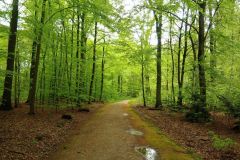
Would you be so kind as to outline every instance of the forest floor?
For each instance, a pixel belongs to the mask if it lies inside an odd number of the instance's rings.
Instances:
[[[20,107],[8,112],[0,111],[0,160],[29,160],[46,159],[49,153],[54,151],[58,145],[62,143],[67,137],[71,135],[75,127],[79,127],[100,108],[101,104],[93,104],[89,106],[90,112],[88,113],[79,112],[75,110],[71,110],[63,109],[56,112],[55,110],[45,109],[42,112],[39,108],[34,116],[27,115],[29,107],[23,104]],[[63,114],[68,114],[72,115],[73,119],[71,120],[65,120],[61,118]]]
[[[52,110],[38,111],[37,115],[31,116],[27,115],[28,107],[24,106],[20,107],[9,112],[0,112],[0,160],[13,160],[17,159],[22,160],[47,160],[75,160],[79,159],[84,160],[139,160],[144,159],[148,156],[149,160],[187,160],[200,159],[200,156],[208,160],[230,160],[239,159],[240,148],[232,148],[227,151],[219,151],[213,148],[211,139],[208,132],[213,131],[217,134],[225,137],[229,137],[240,143],[240,135],[230,130],[234,120],[221,114],[213,114],[213,123],[205,124],[194,124],[184,121],[183,114],[163,111],[149,110],[142,107],[131,107],[126,100],[121,102],[109,104],[93,104],[89,106],[91,113],[85,113],[68,110],[61,110],[56,113]],[[64,120],[60,117],[66,113],[73,115],[73,120]],[[141,147],[146,147],[152,151],[140,148]],[[150,158],[151,155],[156,158]]]
[[[68,160],[75,160],[79,159],[84,160],[137,160],[146,159],[147,155],[149,160],[156,160],[160,159],[175,160],[191,160],[194,158],[186,150],[172,142],[163,135],[159,134],[159,130],[153,126],[149,123],[141,119],[129,106],[128,101],[122,101],[122,102],[111,104],[106,105],[102,108],[83,125],[78,128],[73,136],[69,137],[66,143],[62,144],[57,151],[50,156],[49,160],[66,160],[66,156]],[[136,152],[137,148],[142,146],[149,147],[155,150],[158,155],[154,154],[151,155],[152,152],[147,152],[150,154],[145,154],[146,157]],[[147,151],[141,150],[145,153]]]
[[[240,140],[240,134],[235,132],[232,130],[235,120],[232,118],[222,113],[212,113],[213,122],[205,124],[190,123],[184,120],[184,113],[179,113],[167,111],[152,110],[139,106],[135,106],[134,108],[137,113],[154,124],[159,127],[162,133],[168,135],[169,138],[173,139],[176,143],[180,144],[185,147],[198,153],[202,157],[207,160],[240,160],[240,146],[239,148]],[[209,136],[209,131],[213,131],[217,135],[221,136],[223,138],[229,138],[233,139],[237,143],[234,147],[223,150],[218,150],[213,147],[212,139],[210,135]]]

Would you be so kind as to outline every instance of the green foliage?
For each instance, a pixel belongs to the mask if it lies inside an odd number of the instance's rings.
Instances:
[[[43,36],[39,69],[37,93],[37,100],[41,99],[44,103],[49,102],[57,105],[60,100],[76,101],[79,95],[76,95],[77,86],[76,67],[78,62],[82,65],[82,59],[75,58],[78,49],[81,53],[82,48],[77,41],[78,34],[81,42],[83,32],[86,34],[86,55],[85,66],[79,68],[84,71],[84,75],[79,75],[84,78],[84,83],[81,87],[83,91],[79,98],[84,102],[88,100],[89,82],[91,78],[94,28],[94,20],[99,22],[99,33],[97,39],[96,75],[95,75],[93,99],[98,101],[100,94],[102,53],[103,47],[106,47],[103,97],[103,101],[112,101],[132,97],[142,99],[142,91],[141,66],[143,70],[146,100],[148,105],[154,105],[156,92],[156,40],[155,19],[152,13],[153,11],[159,14],[163,12],[162,59],[162,101],[165,106],[175,106],[178,96],[178,66],[182,64],[182,58],[184,47],[183,41],[186,36],[188,45],[183,85],[182,89],[183,105],[189,107],[190,111],[186,116],[191,122],[201,122],[209,120],[208,109],[231,112],[233,116],[240,117],[240,89],[239,85],[240,37],[239,28],[240,20],[239,16],[240,10],[238,5],[229,0],[223,1],[213,19],[210,18],[209,11],[210,4],[214,12],[219,1],[213,0],[208,1],[206,12],[206,22],[213,21],[211,33],[214,37],[215,45],[214,55],[211,55],[210,46],[210,35],[206,33],[205,56],[205,61],[207,88],[207,107],[202,110],[201,98],[193,94],[199,94],[198,65],[193,53],[198,50],[198,26],[196,13],[200,6],[192,0],[175,1],[177,0],[165,1],[159,0],[139,1],[131,10],[127,10],[124,1],[112,1],[98,0],[94,1],[84,0],[63,0],[53,1],[47,0],[46,11],[46,17],[44,25],[40,25],[40,21],[42,0],[30,0],[21,3],[17,50],[19,54],[20,66],[20,100],[25,101],[28,95],[31,57],[33,42],[36,38],[37,32],[43,27]],[[0,24],[0,84],[3,84],[6,62],[6,55],[9,27]],[[182,21],[186,21],[186,10],[189,9],[187,35],[179,32]],[[0,17],[9,20],[10,5],[4,5],[0,12]],[[79,35],[77,21],[80,14],[80,23],[82,14],[85,14],[84,32],[80,25]],[[122,88],[119,92],[118,76],[122,76]],[[229,105],[220,100],[219,96],[226,97]],[[215,66],[211,64],[211,59],[215,59]],[[172,38],[172,43],[170,46],[170,34]],[[0,85],[1,92],[4,85]],[[194,43],[191,43],[190,35]],[[175,72],[172,78],[173,69]],[[206,23],[205,28],[209,27]],[[179,42],[181,36],[182,42]]]
[[[212,144],[215,149],[223,151],[230,150],[233,148],[236,143],[235,141],[229,138],[222,138],[218,135],[217,135],[213,132],[211,131],[208,133],[212,141]]]
[[[206,109],[203,105],[201,101],[201,96],[198,94],[193,94],[190,110],[191,111],[187,112],[185,116],[188,121],[192,122],[203,123],[208,122],[212,119],[210,119],[210,115]]]

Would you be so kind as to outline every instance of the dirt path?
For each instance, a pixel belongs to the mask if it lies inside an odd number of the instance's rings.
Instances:
[[[148,137],[151,133],[151,137],[158,139],[161,141],[162,137],[164,143],[161,143],[160,148],[162,147],[163,152],[160,154],[164,155],[164,153],[173,155],[176,158],[168,158],[171,159],[182,159],[180,160],[189,159],[193,159],[183,149],[168,141],[167,139],[166,146],[164,146],[166,140],[157,133],[153,128],[147,126],[145,121],[144,123],[134,112],[130,110],[127,100],[122,102],[116,103],[105,106],[101,109],[83,125],[79,127],[78,131],[64,144],[51,156],[50,155],[50,160],[117,160],[140,160],[144,159],[143,156],[136,152],[134,148],[141,145],[149,146],[153,145],[159,151],[159,146],[153,142]],[[134,129],[144,132],[144,135],[132,135],[127,131]],[[165,160],[164,156],[160,158]]]

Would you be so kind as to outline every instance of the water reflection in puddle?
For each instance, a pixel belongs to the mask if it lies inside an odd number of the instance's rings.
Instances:
[[[144,156],[146,160],[157,160],[158,157],[157,154],[156,150],[153,149],[148,147],[135,147],[135,149],[136,151]]]
[[[127,132],[132,135],[141,136],[143,135],[143,132],[133,129],[129,129]]]

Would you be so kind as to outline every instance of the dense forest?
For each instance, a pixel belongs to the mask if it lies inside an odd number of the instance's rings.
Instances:
[[[154,105],[158,108],[167,105],[179,110],[190,104],[195,105],[194,112],[203,113],[206,117],[208,110],[236,110],[239,103],[238,96],[240,92],[238,84],[239,72],[239,25],[239,3],[235,1],[193,1],[189,0],[183,1],[148,1],[140,2],[134,6],[126,8],[124,2],[98,1],[36,1],[13,1],[11,5],[9,1],[1,1],[1,7],[1,88],[3,92],[1,109],[6,110],[12,109],[12,102],[16,108],[20,102],[27,101],[30,105],[30,112],[34,113],[35,103],[40,104],[50,103],[56,105],[62,101],[70,102],[72,107],[81,107],[81,103],[85,102],[114,100],[129,97],[142,97],[144,105]],[[226,104],[230,108],[225,108]]]
[[[53,109],[57,111],[65,108],[82,110],[85,104],[101,102],[113,102],[128,99],[140,102],[141,106],[150,107],[155,110],[167,110],[184,113],[186,120],[193,122],[210,122],[212,118],[212,112],[228,113],[237,121],[240,116],[240,87],[239,83],[240,73],[240,3],[236,0],[139,0],[132,1],[114,0],[0,0],[0,72],[1,110],[9,111],[19,107],[23,103],[29,106],[28,111],[30,115],[35,115],[37,109]],[[240,131],[240,121],[234,127]]]

